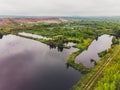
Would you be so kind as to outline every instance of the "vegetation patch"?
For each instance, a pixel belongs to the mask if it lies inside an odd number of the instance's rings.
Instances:
[[[107,54],[100,60],[97,62],[97,65],[92,68],[90,72],[84,75],[84,77],[76,85],[73,86],[72,90],[82,90],[86,84],[91,78],[95,74],[95,72],[97,72],[98,70],[106,60],[110,57],[111,54],[118,48],[118,45],[114,45],[114,47],[113,48],[111,48],[108,50]],[[107,89],[98,89],[98,90],[107,90]],[[110,90],[112,90],[111,88]],[[97,89],[96,89],[97,90]],[[109,90],[109,89],[108,90]],[[114,90],[114,89],[113,90]]]
[[[71,66],[77,70],[81,71],[82,73],[86,73],[88,70],[84,65],[80,63],[78,64],[74,62],[75,58],[82,52],[80,50],[72,53],[67,61],[67,65],[70,66]]]
[[[112,63],[111,61],[109,65],[108,63],[108,67],[107,65],[103,72],[94,84],[91,89],[92,90],[119,90],[120,88],[120,50],[119,53],[118,52],[117,56],[114,57],[112,61]]]

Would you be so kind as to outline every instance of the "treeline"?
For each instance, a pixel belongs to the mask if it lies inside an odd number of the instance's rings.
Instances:
[[[11,33],[11,29],[9,28],[0,28],[0,38],[4,37],[3,36],[3,35],[10,34]]]

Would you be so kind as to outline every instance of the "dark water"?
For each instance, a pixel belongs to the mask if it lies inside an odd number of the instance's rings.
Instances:
[[[83,51],[79,56],[78,55],[75,61],[77,63],[81,63],[88,67],[94,66],[94,63],[91,62],[91,59],[93,59],[97,61],[100,60],[100,56],[99,58],[98,53],[102,52],[102,51],[106,50],[111,47],[112,41],[112,39],[113,37],[109,35],[107,35],[106,34],[101,36],[97,39],[99,40],[94,40],[90,45],[87,50]]]
[[[0,90],[68,90],[82,77],[82,74],[79,72],[70,67],[71,68],[67,68],[65,63],[69,56],[72,52],[76,51],[78,50],[74,48],[68,49],[64,49],[63,52],[58,52],[57,49],[50,49],[49,46],[48,46],[44,44],[33,40],[27,39],[12,35],[3,36],[3,37],[4,38],[0,39]]]

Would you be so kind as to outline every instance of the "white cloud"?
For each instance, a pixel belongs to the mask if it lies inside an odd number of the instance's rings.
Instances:
[[[89,16],[98,16],[105,15],[103,16],[107,15],[109,16],[114,15],[120,15],[120,0],[0,0],[0,15],[68,15],[72,16],[72,15]]]

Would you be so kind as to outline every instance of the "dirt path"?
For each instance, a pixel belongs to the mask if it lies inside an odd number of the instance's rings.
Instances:
[[[118,53],[120,50],[120,44],[117,49],[116,47],[116,49],[112,54],[104,63],[92,77],[85,86],[82,90],[89,90],[98,77],[100,76],[102,72],[105,68],[113,59]]]

